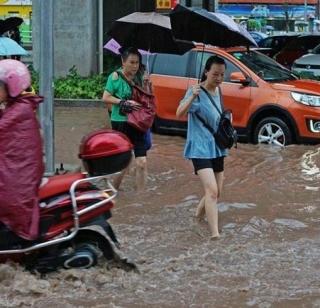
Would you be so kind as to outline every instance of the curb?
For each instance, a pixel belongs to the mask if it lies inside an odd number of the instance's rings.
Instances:
[[[54,102],[54,106],[57,107],[89,107],[102,108],[106,108],[106,107],[105,103],[101,100],[83,99],[55,99]]]

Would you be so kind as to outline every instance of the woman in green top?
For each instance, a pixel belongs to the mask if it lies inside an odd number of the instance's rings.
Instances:
[[[125,134],[130,140],[134,146],[134,150],[136,167],[136,181],[137,191],[144,190],[147,176],[146,159],[145,135],[146,134],[127,124],[127,113],[131,112],[134,108],[136,110],[141,108],[141,106],[138,102],[131,100],[132,92],[129,83],[134,84],[134,81],[137,77],[141,62],[141,55],[137,49],[131,47],[125,50],[121,55],[122,61],[122,68],[118,71],[111,73],[108,78],[102,100],[109,105],[112,105],[111,118],[111,122],[112,128]],[[125,169],[115,181],[114,186],[118,189],[126,171]]]

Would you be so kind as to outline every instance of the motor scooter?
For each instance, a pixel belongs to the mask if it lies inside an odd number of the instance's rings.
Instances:
[[[109,129],[102,129],[94,132],[84,137],[80,145],[79,157],[82,161],[86,171],[71,173],[44,178],[39,190],[40,221],[38,238],[32,242],[17,236],[4,225],[0,225],[0,262],[11,260],[21,263],[30,271],[45,273],[57,270],[61,268],[88,268],[97,264],[99,260],[116,261],[126,265],[130,268],[135,266],[121,254],[119,242],[111,226],[108,221],[111,217],[111,210],[114,206],[117,193],[111,182],[111,177],[127,167],[131,159],[133,146],[125,135]]]

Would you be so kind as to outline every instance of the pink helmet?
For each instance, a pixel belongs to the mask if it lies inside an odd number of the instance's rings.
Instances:
[[[7,86],[8,92],[11,97],[15,97],[19,95],[31,85],[31,77],[28,69],[22,62],[15,60],[5,59],[7,60],[0,60],[0,80],[4,82]]]

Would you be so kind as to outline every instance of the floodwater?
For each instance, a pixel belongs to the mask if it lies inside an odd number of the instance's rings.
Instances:
[[[207,222],[197,223],[193,218],[196,206],[201,197],[202,192],[198,178],[193,174],[191,164],[182,158],[184,138],[154,135],[153,149],[149,153],[149,171],[147,191],[138,195],[134,191],[134,178],[130,174],[126,176],[110,221],[122,245],[123,252],[137,264],[138,272],[125,270],[114,266],[107,267],[104,263],[92,269],[63,271],[40,277],[30,274],[17,265],[9,264],[0,265],[0,307],[200,307],[320,307],[320,146],[293,145],[283,148],[245,144],[239,144],[237,149],[233,149],[225,163],[225,180],[224,191],[219,203],[221,238],[211,242]]]

